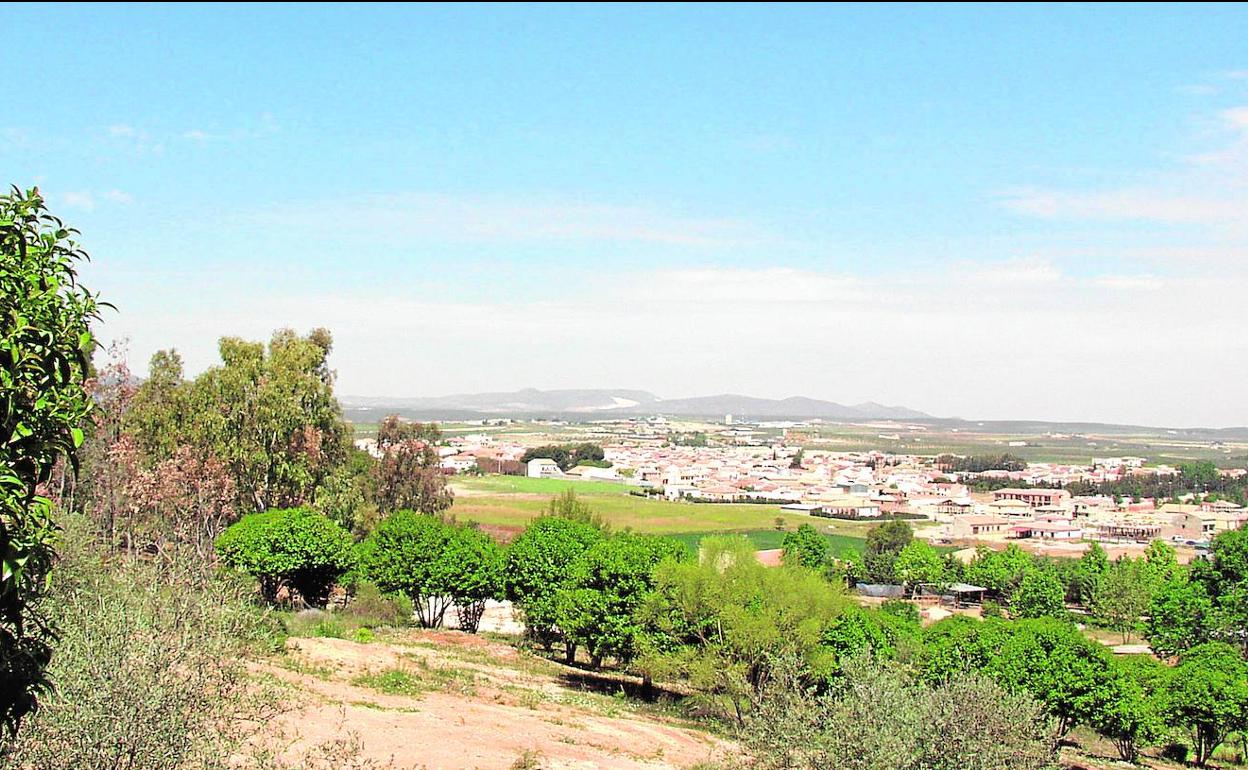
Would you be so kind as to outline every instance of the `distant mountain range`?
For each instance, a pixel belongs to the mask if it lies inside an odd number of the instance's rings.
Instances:
[[[738,418],[815,418],[845,420],[874,419],[931,419],[931,415],[904,407],[887,406],[872,402],[850,405],[796,396],[778,400],[731,394],[679,399],[662,399],[647,391],[603,389],[549,390],[524,389],[519,391],[412,398],[364,397],[345,396],[340,399],[348,411],[385,411],[426,414],[443,413],[450,418],[474,414],[484,416],[516,416],[559,415],[587,417],[620,415],[627,416],[658,414],[689,417],[721,417],[729,413]]]

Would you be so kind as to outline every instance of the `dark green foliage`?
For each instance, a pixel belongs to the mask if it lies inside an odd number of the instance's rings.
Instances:
[[[620,533],[591,545],[572,566],[569,583],[555,598],[555,612],[557,624],[564,634],[566,644],[584,647],[596,667],[608,656],[625,665],[636,655],[638,638],[643,631],[636,613],[653,588],[655,568],[666,559],[682,560],[688,557],[688,550],[677,541],[658,537]]]
[[[1098,619],[1110,628],[1123,634],[1124,643],[1129,641],[1132,632],[1139,627],[1141,617],[1148,611],[1154,590],[1150,572],[1144,559],[1119,558],[1101,578],[1094,589],[1088,607]]]
[[[1178,468],[1182,482],[1189,488],[1195,491],[1204,491],[1212,486],[1216,486],[1220,479],[1220,475],[1217,467],[1213,462],[1204,461],[1200,462],[1179,463]]]
[[[89,357],[95,345],[89,325],[98,318],[98,298],[77,283],[77,265],[88,258],[73,239],[79,233],[48,213],[36,188],[23,193],[15,187],[0,199],[0,728],[10,734],[36,703],[36,695],[46,689],[44,672],[50,660],[52,631],[37,609],[53,559],[53,503],[36,489],[51,480],[58,461],[66,460],[75,472],[84,423],[94,406],[83,385],[89,374]]]
[[[895,563],[898,556],[913,539],[913,529],[903,521],[889,521],[874,527],[869,531],[863,559],[865,578],[868,582],[879,583],[897,583]]]
[[[325,516],[303,508],[273,510],[247,516],[225,530],[217,540],[216,547],[224,563],[246,572],[259,580],[262,594],[270,602],[276,601],[282,586],[294,590],[306,604],[324,607],[334,583],[355,566],[353,540],[348,532]]]
[[[1009,634],[1010,624],[1000,619],[978,621],[966,616],[954,615],[931,625],[922,632],[923,645],[919,658],[919,669],[923,678],[930,683],[939,683],[967,673],[986,670]]]
[[[865,655],[875,660],[889,660],[899,657],[908,657],[917,649],[920,636],[920,628],[917,616],[902,615],[894,606],[888,611],[849,606],[843,613],[828,625],[821,638],[821,643],[833,653],[835,661],[831,671],[839,674],[846,661]],[[898,602],[905,606],[913,608],[908,602]]]
[[[1074,725],[1091,721],[1112,695],[1113,672],[1111,654],[1102,645],[1083,636],[1072,624],[1049,617],[1016,621],[1008,625],[1008,631],[997,652],[988,663],[985,672],[1011,691],[1026,691],[1044,704],[1046,709],[1058,722],[1060,735],[1065,735]]]
[[[990,470],[1021,471],[1027,469],[1027,461],[1020,457],[1008,453],[1000,455],[988,455],[963,457],[949,454],[939,456],[936,460],[936,466],[945,472],[978,473]]]
[[[1165,736],[1167,729],[1167,692],[1170,685],[1170,669],[1147,655],[1118,656],[1114,660],[1114,676],[1109,697],[1102,699],[1097,710],[1091,715],[1090,724],[1100,733],[1114,743],[1123,761],[1136,762],[1141,746],[1148,745]]]
[[[921,624],[921,615],[918,606],[908,601],[897,599],[888,599],[882,603],[879,609],[883,614],[894,616],[918,632]]]
[[[782,543],[784,563],[814,569],[822,568],[827,559],[828,553],[828,541],[817,533],[814,527],[807,523],[802,523],[795,532],[786,533]]]
[[[1248,502],[1248,476],[1231,477],[1209,472],[1209,465],[1202,463],[1188,464],[1188,473],[1175,475],[1140,475],[1132,474],[1120,480],[1096,483],[1078,482],[1066,485],[1066,489],[1074,495],[1103,495],[1124,499],[1139,499],[1176,500],[1181,496],[1194,493],[1226,499],[1242,505]]]
[[[487,600],[502,598],[502,579],[504,560],[503,549],[489,536],[477,529],[465,526],[452,527],[444,550],[438,557],[445,567],[448,590],[456,609],[460,630],[475,633],[478,628]]]
[[[398,511],[385,518],[359,547],[360,571],[363,577],[385,592],[401,593],[411,599],[422,627],[433,628],[441,626],[446,612],[452,602],[452,583],[447,561],[441,556],[450,549],[455,530],[436,517],[409,511]]]
[[[1234,731],[1248,730],[1248,664],[1233,646],[1216,642],[1209,642],[1192,648],[1184,653],[1173,675],[1169,696],[1169,712],[1176,721],[1190,730],[1196,765],[1204,765],[1216,749]]]
[[[591,523],[558,516],[539,517],[514,540],[507,551],[504,568],[504,584],[507,596],[516,603],[523,615],[527,636],[548,650],[557,639],[557,596],[561,590],[571,586],[572,567],[589,548],[604,538],[603,532]]]
[[[1032,569],[1034,564],[1033,557],[1012,543],[1000,552],[982,546],[978,549],[976,557],[965,569],[965,579],[970,583],[987,588],[991,596],[1004,601],[1010,601],[1026,574]]]
[[[1065,617],[1067,613],[1064,605],[1065,591],[1061,582],[1053,572],[1047,569],[1036,568],[1028,571],[1022,579],[1010,605],[1011,613],[1016,618]]]
[[[1154,594],[1149,609],[1149,617],[1145,625],[1145,635],[1155,652],[1164,656],[1172,656],[1211,639],[1213,604],[1203,584],[1198,582],[1190,582],[1184,578],[1165,583]]]
[[[1028,693],[1044,704],[1047,711],[1057,720],[1061,736],[1077,724],[1090,722],[1112,696],[1114,673],[1111,655],[1103,646],[1083,636],[1072,624],[1048,617],[1007,622],[998,620],[975,621],[954,616],[925,629],[919,667],[926,681],[940,682],[965,672],[981,671],[1011,691]]]
[[[939,585],[945,583],[946,561],[936,549],[924,540],[914,539],[901,550],[894,563],[894,573],[897,580],[912,590],[923,584]]]
[[[1108,571],[1110,566],[1108,557],[1099,543],[1093,542],[1079,559],[1072,575],[1072,583],[1067,597],[1074,601],[1087,605],[1091,602],[1099,583]]]
[[[600,445],[589,443],[562,445],[546,445],[527,450],[522,456],[520,461],[525,464],[534,459],[544,458],[554,460],[560,469],[565,471],[582,464],[593,465],[597,467],[610,467],[601,465],[605,457],[604,451]]]
[[[1208,641],[1224,641],[1239,647],[1242,654],[1248,654],[1248,530],[1240,529],[1221,533],[1212,540],[1210,560],[1195,562],[1186,570],[1172,562],[1171,553],[1152,548],[1142,566],[1151,586],[1151,599],[1144,633],[1158,654],[1173,655]]]

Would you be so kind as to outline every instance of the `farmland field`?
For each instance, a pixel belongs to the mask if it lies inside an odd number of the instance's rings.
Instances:
[[[451,512],[461,521],[474,521],[484,525],[522,528],[543,511],[551,497],[569,489],[616,528],[679,536],[691,543],[703,535],[718,533],[745,533],[761,548],[777,548],[784,533],[775,529],[777,516],[784,520],[785,529],[792,530],[802,523],[810,523],[831,539],[834,551],[859,544],[873,524],[866,522],[829,521],[800,514],[783,513],[777,505],[674,502],[640,497],[628,494],[631,487],[609,482],[575,481],[507,476],[461,477],[453,478],[452,484],[456,497]]]

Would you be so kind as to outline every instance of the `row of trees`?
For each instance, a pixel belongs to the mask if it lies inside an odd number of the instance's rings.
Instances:
[[[189,546],[206,565],[216,536],[244,512],[308,506],[362,536],[382,515],[404,508],[439,514],[453,502],[434,447],[441,437],[437,427],[387,417],[378,428],[378,457],[354,448],[333,391],[334,374],[326,363],[333,344],[329,331],[318,329],[301,336],[287,329],[276,332],[267,346],[230,337],[220,340],[221,363],[188,380],[176,351],[159,351],[152,357],[147,378],[139,384],[126,366],[123,348],[115,349],[88,384],[97,407],[87,434],[81,479],[62,493],[66,506],[86,511],[113,543],[132,551],[158,551]]]
[[[1189,495],[1195,495],[1205,499],[1226,499],[1241,505],[1248,504],[1248,477],[1223,476],[1211,461],[1183,463],[1177,466],[1179,474],[1133,474],[1117,481],[1097,482],[1076,482],[1066,485],[1066,489],[1075,495],[1103,495],[1120,499],[1131,499],[1178,500]]]
[[[1066,616],[1068,606],[1080,606],[1092,620],[1123,635],[1124,642],[1141,632],[1159,654],[1172,655],[1206,641],[1223,641],[1248,650],[1248,530],[1225,531],[1212,541],[1209,558],[1196,561],[1190,568],[1179,565],[1175,548],[1155,540],[1138,559],[1123,557],[1111,562],[1100,545],[1093,543],[1078,560],[1037,557],[1012,544],[1000,551],[982,547],[967,565],[914,536],[905,522],[887,522],[871,530],[863,556],[850,555],[833,564],[827,557],[827,542],[807,524],[784,538],[785,557],[808,567],[825,569],[850,584],[860,581],[903,585],[910,591],[926,584],[937,588],[959,581],[985,587],[990,600],[1008,608],[1014,617]]]
[[[523,454],[520,460],[521,464],[525,464],[534,459],[552,459],[563,472],[579,465],[587,465],[601,467],[609,467],[610,463],[605,460],[605,454],[603,449],[599,444],[587,443],[559,445],[545,445],[529,449]]]
[[[945,472],[979,473],[990,470],[1019,471],[1026,470],[1027,462],[1024,458],[1007,453],[999,455],[980,455],[962,456],[950,454],[943,454],[937,457],[935,462],[938,469]]]
[[[262,596],[268,601],[297,600],[315,607],[325,607],[336,584],[350,590],[363,579],[382,591],[407,596],[422,627],[441,627],[448,609],[455,607],[461,628],[475,633],[488,599],[501,597],[502,549],[491,537],[470,526],[453,524],[437,517],[408,510],[397,511],[385,517],[365,539],[357,543],[352,534],[328,517],[306,508],[275,510],[249,515],[225,530],[215,544],[224,563],[246,572],[259,581]]]

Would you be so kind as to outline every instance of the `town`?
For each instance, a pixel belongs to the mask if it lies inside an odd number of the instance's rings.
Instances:
[[[437,449],[443,471],[450,474],[509,472],[535,478],[613,482],[629,487],[636,494],[697,504],[734,503],[774,504],[778,512],[804,514],[815,520],[881,521],[900,517],[914,522],[919,535],[935,543],[965,546],[1017,544],[1039,555],[1079,557],[1093,541],[1104,545],[1112,555],[1138,555],[1155,539],[1173,544],[1185,562],[1203,552],[1216,534],[1242,527],[1248,520],[1248,508],[1223,497],[1186,492],[1169,499],[1103,494],[1072,494],[1066,487],[1109,485],[1131,479],[1177,478],[1181,468],[1135,456],[1093,458],[1086,464],[1027,462],[1001,455],[1009,467],[959,471],[949,455],[894,454],[876,450],[842,452],[799,446],[803,423],[746,423],[727,415],[721,424],[698,423],[696,433],[681,432],[679,424],[660,417],[576,424],[579,434],[601,442],[603,462],[562,468],[553,458],[539,457],[520,462],[547,435],[538,433],[523,440],[484,430],[449,436]],[[1226,480],[1242,479],[1248,471],[1241,467],[1213,471]],[[371,439],[359,439],[357,447],[376,450]]]

